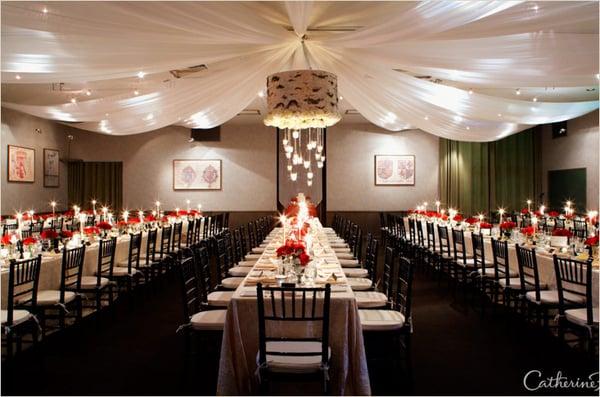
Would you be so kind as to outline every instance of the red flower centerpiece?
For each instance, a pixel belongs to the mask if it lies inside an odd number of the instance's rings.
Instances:
[[[465,222],[469,224],[469,225],[473,225],[477,223],[478,221],[478,219],[474,217],[470,217],[466,219]]]
[[[62,232],[61,230],[60,236],[64,239],[69,239],[73,237],[73,232],[67,230],[63,230]]]
[[[85,227],[83,230],[85,235],[95,235],[100,233],[100,229],[99,228],[94,226],[89,226],[91,227]]]
[[[570,230],[562,228],[557,228],[559,229],[554,229],[552,233],[552,236],[568,237],[572,237],[572,233]]]
[[[480,222],[479,226],[481,230],[482,229],[492,229],[493,225],[489,223],[485,222]]]
[[[285,244],[279,247],[276,252],[277,256],[285,260],[289,260],[294,268],[296,273],[298,276],[302,273],[302,269],[310,262],[311,258],[306,252],[305,246],[302,242],[295,240],[287,240]]]
[[[58,238],[58,234],[56,231],[49,229],[51,230],[43,230],[40,235],[41,238],[45,240],[53,240]]]
[[[527,227],[521,228],[521,233],[525,235],[526,236],[533,236],[534,234],[534,230],[533,226],[531,226]]]
[[[559,215],[560,214],[556,211],[550,211],[549,213],[548,211],[548,216],[554,218],[558,217]]]
[[[597,234],[596,236],[590,237],[585,240],[585,245],[592,247],[594,246],[598,246],[599,242],[599,237]]]
[[[511,221],[505,221],[500,224],[500,229],[504,231],[510,231],[515,228],[517,227],[516,223]]]
[[[1,244],[7,246],[12,244],[11,238],[12,238],[11,234],[5,234],[3,237],[2,235]]]
[[[453,221],[457,222],[461,222],[463,219],[462,215],[458,214],[454,216]]]
[[[22,244],[25,246],[27,246],[35,244],[37,240],[33,237],[29,237],[22,240]]]

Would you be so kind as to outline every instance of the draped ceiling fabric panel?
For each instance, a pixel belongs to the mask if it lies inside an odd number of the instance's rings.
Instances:
[[[536,125],[575,118],[598,108],[598,98],[545,102],[512,96],[491,94],[486,89],[501,88],[575,89],[598,88],[598,2],[447,1],[357,3],[308,2],[2,2],[2,82],[7,86],[22,85],[33,94],[10,101],[3,98],[3,106],[41,117],[69,123],[78,128],[114,135],[141,133],[173,124],[207,129],[226,122],[255,101],[264,88],[267,74],[298,68],[323,68],[338,75],[339,95],[369,121],[392,132],[415,127],[447,139],[484,142],[497,140]],[[63,93],[42,96],[34,95],[36,89],[46,90],[51,83],[80,84],[95,91],[94,97],[79,96],[75,104]],[[170,71],[205,64],[207,69],[190,78],[172,78]],[[429,75],[434,78],[424,80],[417,75]]]

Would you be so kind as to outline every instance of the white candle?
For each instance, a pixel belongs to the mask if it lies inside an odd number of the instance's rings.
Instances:
[[[501,208],[498,210],[500,217],[499,221],[501,225],[502,222],[503,215],[505,211],[503,208],[502,208]]]
[[[191,202],[188,198],[186,201],[187,208],[188,214],[190,211],[190,206]]]
[[[94,216],[96,215],[96,205],[97,201],[96,200],[92,200],[91,203],[92,203],[92,207]]]
[[[528,199],[527,202],[528,208],[528,212],[531,212],[531,205],[532,201]]]
[[[103,220],[106,221],[107,219],[108,208],[107,207],[103,207],[102,210],[103,216]]]
[[[423,205],[425,211],[427,211],[428,202],[424,202]]]
[[[80,230],[81,236],[83,237],[84,230],[84,226],[87,216],[84,214],[79,214]]]
[[[565,206],[564,209],[565,216],[568,216],[569,212],[569,210],[570,210],[568,206]]]
[[[541,205],[539,209],[539,211],[542,216],[544,215],[545,207],[544,205]]]
[[[17,212],[16,216],[17,220],[17,234],[19,239],[23,238],[22,237],[22,217],[23,217],[22,213],[18,212]]]
[[[180,208],[175,208],[176,217],[179,217]]]
[[[127,222],[128,220],[129,213],[126,209],[125,211],[124,209],[123,214],[122,216],[124,221]]]
[[[155,203],[156,208],[156,212],[159,213],[160,213],[160,203],[161,202],[157,201]]]
[[[141,223],[145,222],[144,221],[144,213],[141,209],[140,211],[139,209],[138,214],[140,222]]]
[[[436,212],[439,213],[440,211],[440,204],[441,204],[439,200],[435,202],[436,208]]]
[[[51,201],[50,206],[51,204],[52,210],[52,218],[55,218],[55,211],[56,203],[55,201]]]
[[[484,215],[483,214],[479,214],[478,216],[480,224],[482,221],[483,223],[484,217]]]

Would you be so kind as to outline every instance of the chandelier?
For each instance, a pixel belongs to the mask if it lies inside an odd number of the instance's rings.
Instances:
[[[324,129],[337,123],[341,118],[338,109],[337,78],[334,74],[319,70],[296,70],[277,73],[267,77],[267,96],[268,112],[264,120],[265,125],[279,128],[284,134],[282,144],[287,160],[287,170],[292,181],[298,180],[298,170],[305,172],[308,186],[312,186],[313,172],[313,164],[322,169],[325,161],[324,149]]]

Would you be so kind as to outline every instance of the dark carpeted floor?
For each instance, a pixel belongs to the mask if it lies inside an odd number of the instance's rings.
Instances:
[[[405,367],[394,364],[395,351],[381,338],[366,338],[367,352],[373,394],[420,395],[532,394],[523,387],[523,377],[530,370],[541,370],[544,377],[556,376],[557,371],[572,377],[586,378],[598,369],[582,354],[563,347],[557,339],[500,312],[492,314],[490,310],[482,317],[479,306],[459,293],[454,297],[443,282],[441,286],[427,275],[416,274],[413,312],[414,320],[412,382]],[[217,343],[212,344],[213,351],[203,354],[196,367],[184,374],[183,341],[175,331],[182,321],[179,292],[176,281],[172,280],[145,294],[141,294],[131,306],[125,301],[118,303],[113,313],[105,313],[100,319],[86,318],[82,326],[49,337],[37,351],[24,351],[12,366],[2,365],[2,394],[34,395],[39,394],[66,395],[147,395],[214,394],[218,367]],[[597,395],[593,390],[544,389],[539,394],[572,394],[584,392]],[[292,390],[300,395],[311,391],[300,387]]]

